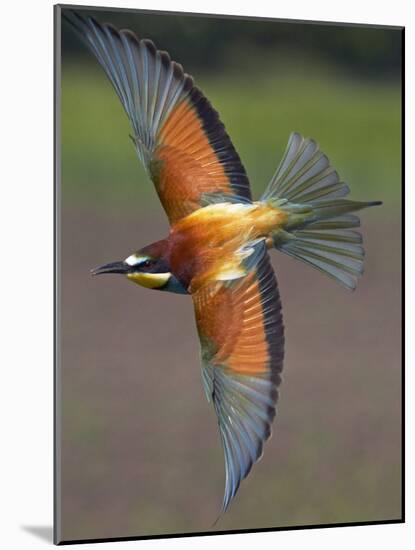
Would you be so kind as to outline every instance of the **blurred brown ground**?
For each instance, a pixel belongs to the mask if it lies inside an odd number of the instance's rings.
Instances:
[[[126,214],[65,204],[62,215],[62,508],[64,539],[133,536],[180,532],[208,531],[220,508],[224,485],[224,464],[214,413],[204,397],[200,374],[199,350],[190,298],[143,289],[115,275],[92,279],[88,271],[97,265],[124,258],[135,249],[164,235],[167,229],[162,212]],[[362,213],[366,251],[366,271],[355,293],[350,293],[315,270],[275,252],[272,256],[280,285],[286,328],[286,357],[278,411],[272,439],[266,444],[264,456],[243,484],[231,508],[215,527],[221,530],[393,519],[400,518],[401,434],[401,271],[399,211],[395,209],[380,208]]]

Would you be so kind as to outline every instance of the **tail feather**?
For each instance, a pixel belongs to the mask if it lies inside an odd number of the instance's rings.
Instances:
[[[381,205],[381,201],[369,201],[367,202],[353,201],[345,199],[341,199],[337,200],[331,200],[312,203],[314,216],[316,221],[327,219],[332,219],[345,214],[356,211],[373,206]]]
[[[291,135],[284,155],[261,200],[267,201],[276,197],[286,199],[291,202],[304,203],[324,197],[331,198],[348,195],[349,190],[348,186],[340,180],[338,174],[330,164],[328,157],[321,152],[317,143],[309,138],[305,139],[298,133],[294,132]]]
[[[302,245],[294,242],[280,248],[283,252],[314,267],[333,278],[346,287],[352,290],[356,289],[357,279],[363,272],[363,255],[360,261],[351,259],[337,252],[331,252],[327,250],[323,251],[316,251],[306,243]]]
[[[361,202],[344,199],[350,192],[348,185],[340,180],[338,174],[330,164],[328,158],[320,151],[316,142],[310,139],[304,139],[299,133],[292,133],[287,148],[279,166],[261,199],[288,213],[288,219],[284,229],[279,229],[271,234],[272,243],[275,248],[320,270],[350,289],[355,289],[358,277],[363,273],[364,252],[361,234],[350,229],[360,227],[360,218],[350,213],[382,203],[378,201]]]
[[[345,215],[340,215],[333,219],[326,219],[308,223],[307,225],[310,229],[315,230],[323,230],[342,229],[346,229],[360,227],[360,220],[358,216],[351,214],[347,214]]]

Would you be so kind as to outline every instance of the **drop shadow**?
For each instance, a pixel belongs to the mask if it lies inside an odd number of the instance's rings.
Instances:
[[[49,543],[53,543],[53,527],[51,526],[21,526],[22,529],[27,532]]]

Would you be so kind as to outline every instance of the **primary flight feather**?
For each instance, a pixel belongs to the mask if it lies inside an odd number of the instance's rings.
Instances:
[[[274,248],[312,265],[350,289],[355,289],[358,276],[362,274],[364,253],[361,235],[353,229],[361,224],[354,212],[381,202],[358,202],[345,199],[349,190],[315,142],[296,133],[291,134],[286,151],[276,172],[260,200],[253,202],[246,172],[217,113],[183,68],[149,40],[139,39],[130,30],[118,30],[108,23],[102,24],[91,17],[82,17],[74,11],[63,11],[64,15],[93,52],[112,84],[126,112],[132,127],[132,138],[139,157],[153,182],[170,223],[170,231],[167,237],[137,251],[124,260],[105,265],[93,270],[93,274],[120,273],[144,287],[192,295],[201,347],[202,374],[205,391],[216,412],[225,458],[226,481],[222,512],[226,511],[242,481],[262,454],[264,442],[270,437],[277,399],[284,354],[284,332],[278,286],[267,250]]]

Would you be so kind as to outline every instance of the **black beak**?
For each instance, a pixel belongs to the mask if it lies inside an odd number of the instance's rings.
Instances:
[[[126,274],[130,271],[131,267],[130,265],[123,261],[118,261],[120,262],[115,262],[104,265],[91,270],[91,273],[93,276],[108,273]]]

